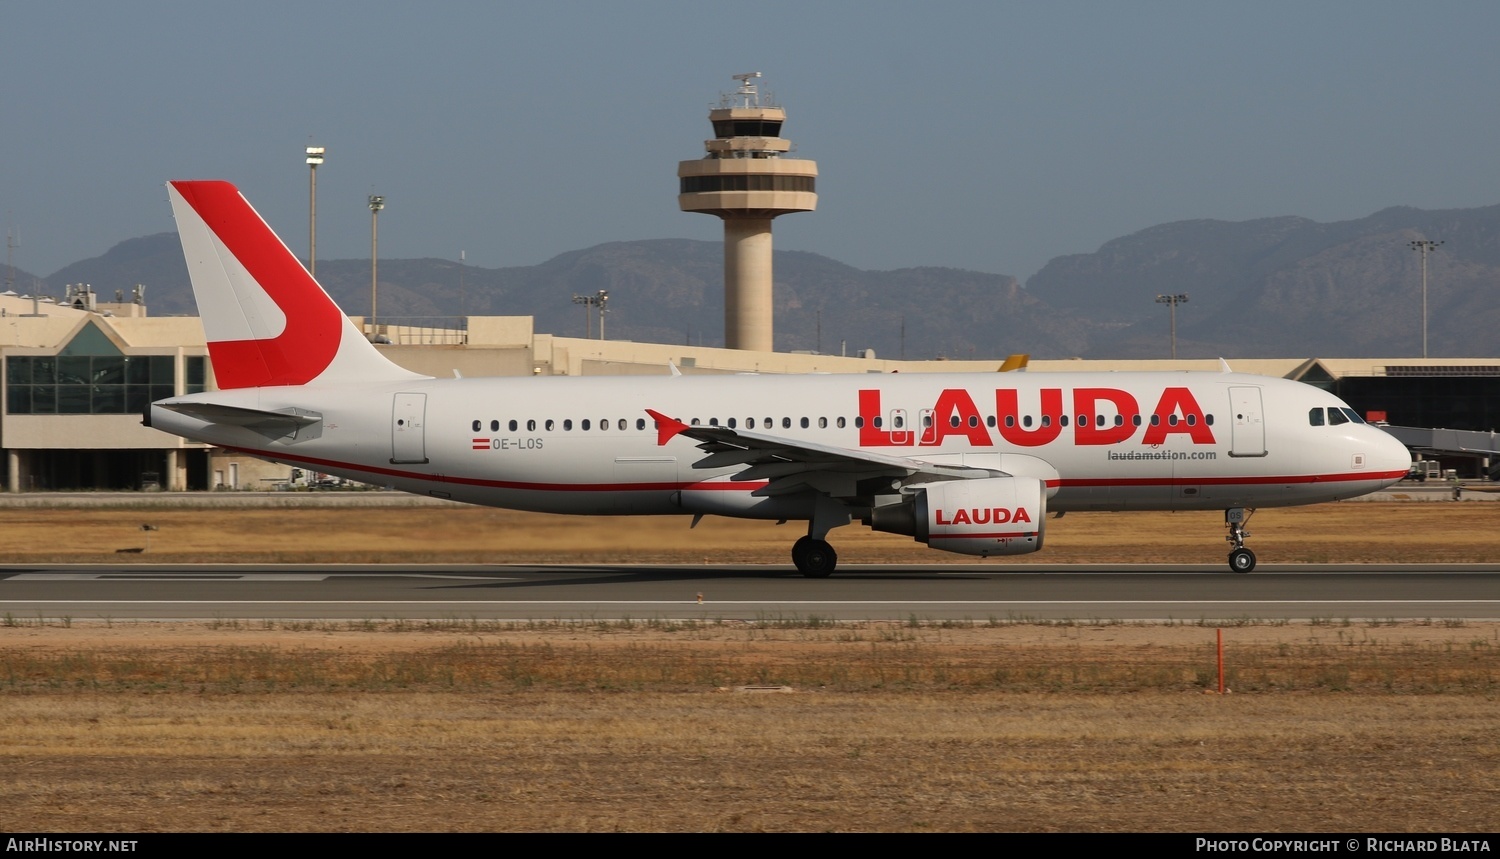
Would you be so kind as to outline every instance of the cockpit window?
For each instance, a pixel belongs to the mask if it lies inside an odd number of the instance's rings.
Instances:
[[[1311,426],[1323,426],[1325,423],[1325,413],[1323,407],[1318,407],[1310,410],[1309,415],[1309,422]]]
[[[1349,418],[1352,423],[1366,423],[1361,416],[1351,408],[1345,407],[1341,409]]]
[[[1332,407],[1328,409],[1329,426],[1334,426],[1344,424],[1350,422],[1348,417],[1341,409]]]

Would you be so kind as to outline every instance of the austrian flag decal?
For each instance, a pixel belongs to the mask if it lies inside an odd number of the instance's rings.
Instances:
[[[475,438],[472,440],[473,450],[490,450],[492,446],[489,438]]]

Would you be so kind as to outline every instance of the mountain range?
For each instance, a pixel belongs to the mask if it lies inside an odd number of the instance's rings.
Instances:
[[[1154,300],[1158,294],[1186,294],[1189,300],[1177,306],[1177,350],[1180,357],[1393,357],[1421,355],[1421,259],[1409,244],[1418,238],[1444,242],[1428,258],[1429,353],[1434,357],[1495,356],[1500,344],[1500,206],[1455,210],[1386,209],[1365,218],[1328,224],[1290,216],[1238,222],[1195,220],[1164,224],[1110,241],[1093,253],[1056,257],[1023,286],[1013,276],[939,267],[867,272],[814,253],[777,251],[775,261],[776,349],[839,352],[873,348],[881,357],[994,357],[1022,351],[1038,358],[1156,358],[1170,355],[1168,308]],[[384,322],[459,315],[532,315],[538,332],[583,337],[586,317],[571,297],[609,290],[608,338],[715,346],[723,343],[722,247],[714,242],[667,239],[608,243],[560,255],[536,266],[485,269],[436,258],[380,260],[379,315]],[[17,269],[14,289],[60,296],[65,283],[91,283],[103,302],[144,283],[151,315],[194,314],[189,281],[175,234],[166,233],[123,241],[100,256],[69,265],[41,279]],[[370,301],[369,259],[319,260],[318,278],[348,313],[368,314]]]

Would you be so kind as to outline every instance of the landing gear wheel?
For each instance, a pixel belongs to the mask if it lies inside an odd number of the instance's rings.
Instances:
[[[1250,549],[1241,547],[1233,550],[1229,553],[1228,560],[1231,571],[1237,573],[1249,573],[1256,567],[1256,556]]]
[[[1225,525],[1229,532],[1225,539],[1232,545],[1228,560],[1231,571],[1235,573],[1249,573],[1256,567],[1256,555],[1244,546],[1245,538],[1249,537],[1250,533],[1245,526],[1255,511],[1251,508],[1230,508],[1225,511]]]
[[[805,536],[795,543],[792,549],[792,559],[797,568],[805,577],[814,578],[828,577],[835,569],[837,562],[837,554],[830,544],[823,540]]]

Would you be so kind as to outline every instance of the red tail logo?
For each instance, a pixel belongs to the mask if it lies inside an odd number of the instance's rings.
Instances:
[[[344,324],[343,314],[233,185],[220,181],[178,181],[170,184],[211,232],[285,315],[285,326],[280,334],[271,339],[211,340],[208,346],[218,386],[222,389],[305,384],[323,373],[339,350]],[[200,307],[207,328],[207,316],[222,308]],[[219,266],[223,271],[223,261],[199,260]],[[197,248],[198,253],[207,254],[209,249]],[[222,300],[235,301],[228,294]]]

